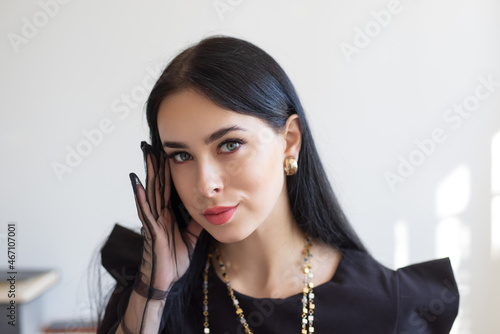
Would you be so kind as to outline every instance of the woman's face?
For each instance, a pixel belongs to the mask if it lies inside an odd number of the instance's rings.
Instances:
[[[283,166],[287,151],[286,132],[278,134],[259,118],[241,114],[221,108],[204,96],[191,90],[184,90],[165,99],[160,105],[157,119],[160,138],[168,158],[172,179],[180,198],[191,216],[217,240],[226,243],[236,242],[244,239],[259,228],[269,229],[274,224],[288,218],[289,210]],[[236,208],[217,215],[205,215],[205,210],[219,206]]]

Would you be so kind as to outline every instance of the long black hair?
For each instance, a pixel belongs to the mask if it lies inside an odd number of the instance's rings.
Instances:
[[[151,144],[156,155],[164,154],[158,130],[157,117],[160,104],[163,100],[174,93],[187,89],[193,89],[207,97],[218,106],[235,112],[260,118],[277,132],[283,130],[289,115],[297,114],[299,119],[302,139],[297,174],[286,178],[289,201],[293,215],[300,228],[313,238],[341,249],[356,249],[366,252],[365,248],[349,223],[339,204],[327,177],[318,153],[302,106],[293,85],[284,71],[272,57],[260,48],[244,40],[222,36],[214,36],[202,40],[198,43],[184,50],[169,63],[154,86],[147,102],[146,115],[150,131]],[[207,251],[213,239],[207,232],[203,231],[194,250],[188,272],[175,285],[166,307],[166,324],[171,332],[178,332],[182,326],[175,322],[183,320],[184,306],[189,296],[193,283],[201,274]],[[172,183],[171,206],[182,231],[190,220],[189,214],[182,203]]]

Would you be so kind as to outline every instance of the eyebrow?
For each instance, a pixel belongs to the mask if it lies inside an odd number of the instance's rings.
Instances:
[[[247,130],[238,126],[234,125],[228,127],[222,128],[216,131],[207,137],[204,141],[207,145],[221,138],[228,133],[232,131],[247,131]],[[163,144],[164,147],[175,148],[180,148],[184,149],[189,147],[185,144],[186,143],[175,141],[164,141]]]

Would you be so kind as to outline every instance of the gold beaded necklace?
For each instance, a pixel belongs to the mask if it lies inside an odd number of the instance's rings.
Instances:
[[[314,297],[312,277],[313,278],[311,261],[312,255],[310,251],[312,244],[308,236],[306,238],[306,243],[302,253],[304,256],[304,267],[303,265],[304,283],[303,294],[302,299],[301,334],[306,334],[314,332],[313,322],[314,318]],[[218,248],[216,249],[216,255],[230,298],[231,298],[237,314],[246,334],[253,334],[253,331],[251,330],[237,299],[231,287],[228,275]],[[212,252],[209,252],[203,275],[203,285],[202,285],[204,297],[203,301],[204,329],[204,334],[210,334],[209,322],[208,299],[208,274],[212,257]]]

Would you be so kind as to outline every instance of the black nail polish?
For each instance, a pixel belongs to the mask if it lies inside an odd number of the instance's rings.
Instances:
[[[135,174],[136,173],[130,173],[129,175],[131,182],[133,190],[135,195],[137,195],[137,184],[141,184],[138,178]]]

